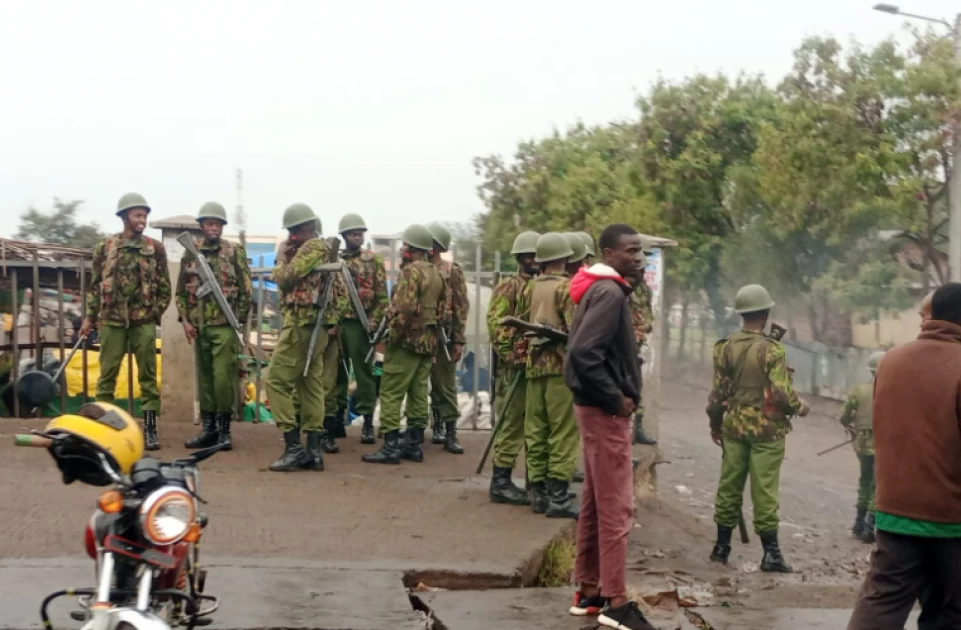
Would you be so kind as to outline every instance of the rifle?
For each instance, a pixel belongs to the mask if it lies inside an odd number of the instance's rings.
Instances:
[[[370,338],[370,346],[371,346],[365,359],[367,363],[371,362],[374,356],[377,344],[378,345],[386,338],[388,330],[387,331],[388,318],[386,314],[385,314],[378,325],[378,327]]]
[[[442,349],[448,362],[452,361],[449,349],[450,342],[447,333],[445,326],[442,324],[438,324],[438,334]]]
[[[856,439],[852,437],[852,438],[840,444],[836,445],[817,453],[816,455],[821,456],[828,453],[853,443]]]
[[[340,271],[343,262],[339,260],[339,239],[333,236],[327,240],[330,258],[327,263],[319,265],[315,270],[324,272],[323,281],[314,303],[317,308],[317,317],[309,339],[303,377],[308,375],[320,330],[324,325],[324,314],[332,292],[335,278],[330,272]]]
[[[212,294],[231,327],[235,330],[243,345],[244,342],[241,325],[229,305],[205,257],[198,252],[192,235],[188,232],[183,232],[177,237],[177,241],[197,260],[198,268],[197,274],[200,279],[200,285],[197,289],[195,295],[201,300],[207,296]]]
[[[556,329],[546,325],[527,322],[515,317],[509,316],[501,319],[499,323],[501,325],[516,328],[525,331],[524,336],[528,336],[539,337],[543,339],[565,343],[568,341],[568,333]]]
[[[341,269],[344,282],[346,286],[349,299],[354,310],[365,332],[369,331],[369,321],[353,280],[353,276],[345,264]]]
[[[500,422],[494,425],[487,443],[474,473],[479,475],[483,469],[492,448],[493,443],[499,430],[504,423]],[[510,403],[521,378],[523,372],[518,372],[513,380],[512,380],[504,398],[503,410],[506,410]]]

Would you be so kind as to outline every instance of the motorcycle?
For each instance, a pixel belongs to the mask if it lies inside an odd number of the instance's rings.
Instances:
[[[199,564],[199,543],[208,520],[202,506],[207,503],[199,494],[199,463],[222,449],[224,445],[218,445],[166,463],[148,457],[137,460],[128,476],[121,476],[101,453],[99,459],[104,472],[113,480],[113,487],[103,493],[84,533],[85,552],[96,562],[97,588],[65,589],[52,593],[42,601],[40,616],[45,628],[52,629],[47,609],[52,601],[63,596],[76,598],[82,610],[71,613],[71,618],[84,623],[81,630],[168,630],[180,626],[190,628],[209,625],[219,605],[218,598],[204,593],[207,572]],[[36,433],[15,436],[16,445],[55,448],[63,435]]]

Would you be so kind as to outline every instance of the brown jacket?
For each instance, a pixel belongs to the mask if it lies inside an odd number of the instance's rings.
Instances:
[[[961,523],[961,326],[944,321],[931,320],[924,323],[918,339],[889,351],[880,363],[875,380],[873,411],[877,485],[876,509],[885,513],[919,520],[942,523]]]

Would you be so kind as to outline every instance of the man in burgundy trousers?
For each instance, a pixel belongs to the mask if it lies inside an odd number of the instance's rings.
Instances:
[[[635,603],[627,599],[626,578],[627,541],[633,524],[632,435],[632,418],[640,397],[640,371],[629,298],[632,288],[625,278],[639,275],[642,262],[642,246],[639,234],[627,224],[612,224],[603,231],[599,241],[603,262],[579,270],[571,282],[571,297],[576,306],[565,361],[565,380],[573,394],[577,419],[584,449],[585,473],[577,531],[577,551],[574,577],[579,586],[569,613],[577,616],[599,614],[597,623],[607,627],[625,630],[653,630]]]

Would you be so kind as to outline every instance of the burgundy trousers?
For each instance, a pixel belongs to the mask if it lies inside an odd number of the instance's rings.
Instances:
[[[626,596],[626,563],[628,538],[633,525],[632,419],[609,415],[596,407],[575,406],[575,415],[579,425],[584,452],[584,466],[585,478],[582,488],[580,513],[577,525],[577,547],[574,578],[577,584],[599,584],[603,596],[609,598]]]

